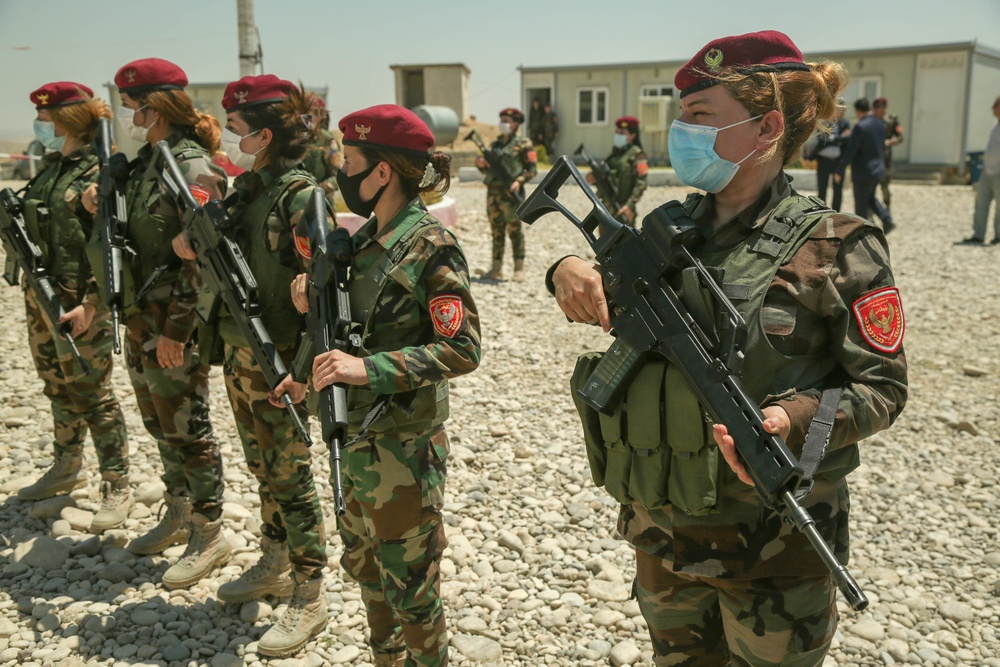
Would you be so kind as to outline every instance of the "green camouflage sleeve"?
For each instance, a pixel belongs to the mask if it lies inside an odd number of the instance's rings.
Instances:
[[[81,222],[86,238],[91,238],[93,231],[94,217],[83,207],[81,198],[84,191],[99,180],[99,165],[95,163],[93,167],[77,179],[72,182],[66,191],[64,197],[68,208]],[[81,259],[88,267],[87,272],[88,276],[85,282],[82,303],[98,309],[102,302],[96,281],[85,254],[81,254]]]
[[[525,139],[521,145],[519,154],[523,170],[516,180],[520,182],[522,186],[526,184],[537,175],[537,154],[533,145],[530,139]]]
[[[907,399],[907,368],[902,342],[905,324],[899,292],[895,287],[886,242],[881,232],[853,216],[833,215],[811,237],[819,242],[804,244],[781,273],[797,274],[802,280],[797,298],[803,305],[816,313],[826,325],[821,335],[826,339],[827,351],[838,363],[843,388],[828,451],[854,443],[889,427],[901,412]],[[787,442],[798,453],[809,425],[818,410],[821,388],[798,388],[792,395],[770,402],[785,408],[793,425]],[[824,259],[823,246],[835,249]],[[844,239],[841,243],[823,243],[838,238]]]
[[[648,187],[647,176],[649,168],[648,165],[648,159],[645,153],[641,151],[636,154],[631,166],[634,173],[634,185],[625,203],[628,206],[635,208],[639,200]]]
[[[376,353],[364,359],[372,391],[377,394],[390,394],[407,391],[445,379],[469,373],[478,367],[481,356],[479,315],[471,293],[468,265],[455,236],[441,225],[428,228],[407,258],[393,269],[394,278],[409,288],[418,305],[411,317],[419,317],[424,339],[399,350]]]

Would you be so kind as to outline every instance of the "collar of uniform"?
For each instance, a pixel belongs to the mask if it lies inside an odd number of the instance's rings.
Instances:
[[[376,231],[378,222],[374,217],[370,220],[359,230],[358,234],[364,233],[363,239],[372,240],[389,250],[404,236],[411,226],[425,215],[427,211],[418,197],[408,202],[381,231]]]
[[[89,144],[85,144],[68,155],[64,155],[59,151],[55,151],[47,153],[42,157],[42,163],[48,165],[57,162],[64,162],[69,163],[76,162],[87,157],[93,153],[93,147]]]
[[[770,185],[755,202],[747,207],[731,219],[713,230],[709,222],[714,211],[715,195],[709,194],[701,201],[694,211],[692,217],[696,222],[700,223],[706,238],[718,245],[724,245],[741,240],[753,230],[765,223],[770,213],[780,201],[788,197],[791,193],[790,177],[782,170]]]
[[[155,147],[152,143],[146,142],[137,152],[137,157],[141,158],[144,162],[148,162],[152,157]],[[175,132],[168,136],[165,140],[172,149],[174,147],[180,142],[186,138],[182,135]]]

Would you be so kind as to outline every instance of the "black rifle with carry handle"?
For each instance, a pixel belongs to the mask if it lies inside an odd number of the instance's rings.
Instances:
[[[0,193],[0,238],[6,254],[4,277],[9,285],[18,287],[20,274],[24,274],[27,285],[31,290],[52,331],[66,340],[76,361],[84,374],[91,370],[82,357],[71,333],[70,322],[58,323],[66,312],[42,262],[42,253],[36,242],[30,238],[24,216],[24,206],[22,201],[12,189],[4,188]]]
[[[564,155],[516,213],[528,225],[549,212],[559,212],[580,229],[593,249],[600,265],[616,340],[591,375],[580,395],[594,408],[603,411],[612,406],[639,367],[643,354],[658,353],[679,369],[715,423],[725,425],[764,505],[783,514],[804,534],[824,562],[851,608],[863,610],[869,602],[847,569],[841,565],[816,528],[814,520],[796,499],[804,471],[781,437],[764,431],[762,411],[747,393],[740,379],[744,352],[745,322],[724,294],[713,276],[687,248],[700,233],[679,202],[673,201],[657,208],[643,220],[642,231],[621,224],[608,213],[569,158]],[[686,267],[695,269],[701,286],[712,293],[719,306],[715,324],[718,333],[700,325],[667,280]],[[581,220],[558,201],[560,187],[572,178],[592,201],[593,209]]]
[[[109,119],[103,118],[100,122],[95,144],[100,166],[99,192],[102,198],[96,218],[100,236],[104,283],[103,297],[111,312],[113,337],[113,349],[116,354],[121,353],[121,341],[119,329],[121,314],[124,309],[125,278],[124,271],[125,237],[127,222],[126,199],[124,193],[124,184],[128,176],[128,159],[121,153],[112,154],[111,128]]]
[[[490,171],[504,186],[505,194],[512,199],[515,205],[521,205],[525,198],[524,189],[523,185],[515,192],[511,192],[510,188],[515,181],[516,177],[510,175],[501,163],[499,154],[486,146],[481,136],[476,130],[472,130],[465,138],[466,141],[472,140],[480,151],[487,163]]]
[[[613,207],[613,211],[616,215],[622,205],[619,201],[617,187],[612,181],[610,169],[605,161],[598,161],[587,152],[583,143],[581,143],[573,154],[582,157],[590,167],[595,186],[599,195],[604,201],[611,202]]]
[[[347,285],[352,248],[349,231],[341,227],[328,233],[325,195],[322,188],[315,188],[312,193],[306,213],[312,236],[312,253],[309,278],[310,328],[314,331],[316,356],[338,349],[352,354],[360,345],[360,337],[351,331],[352,323]],[[346,509],[341,477],[341,448],[347,444],[348,424],[347,387],[341,383],[334,383],[319,391],[319,416],[322,427],[322,436],[329,450],[336,516],[344,515]]]
[[[262,310],[259,299],[257,282],[237,244],[225,235],[233,229],[233,222],[222,202],[215,200],[202,204],[195,199],[167,142],[159,141],[147,172],[157,175],[162,185],[176,202],[181,214],[184,228],[189,232],[191,242],[197,253],[201,275],[207,288],[222,299],[246,340],[269,388],[273,391],[289,373],[261,319]],[[313,445],[308,431],[294,407],[291,397],[286,393],[280,397],[294,422],[298,435],[307,446]]]

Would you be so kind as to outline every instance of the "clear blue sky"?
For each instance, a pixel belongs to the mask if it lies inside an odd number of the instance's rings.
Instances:
[[[531,66],[685,59],[714,37],[766,29],[786,31],[803,51],[826,51],[974,40],[1000,50],[1000,0],[831,0],[827,2],[728,0],[685,2],[666,0],[599,2],[592,0],[538,0],[509,3],[478,0],[255,0],[255,16],[262,40],[265,71],[312,86],[329,86],[332,121],[358,108],[395,100],[390,64],[463,62],[471,68],[470,91],[472,114],[489,121],[500,107],[519,104],[519,65]],[[125,62],[144,57],[161,57],[180,64],[193,82],[227,82],[238,78],[237,0],[0,0],[0,137],[30,137],[34,110],[27,95],[42,83],[57,80],[79,81],[105,96],[103,86]]]

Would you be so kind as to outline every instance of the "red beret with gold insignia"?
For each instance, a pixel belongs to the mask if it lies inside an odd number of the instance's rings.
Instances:
[[[141,94],[161,90],[182,90],[188,83],[187,76],[181,68],[171,62],[157,58],[148,58],[131,62],[120,68],[115,76],[114,81],[120,92],[132,95]]]
[[[227,85],[222,101],[223,108],[229,112],[262,104],[282,101],[288,98],[290,92],[296,88],[294,84],[289,81],[281,79],[271,74],[255,76],[246,76]]]
[[[502,118],[506,116],[518,123],[523,123],[524,119],[524,114],[518,109],[513,107],[509,107],[500,111],[499,116]]]
[[[751,74],[757,72],[776,72],[786,70],[809,71],[809,67],[804,63],[802,54],[788,36],[778,31],[763,31],[741,35],[725,37],[711,41],[678,71],[674,79],[675,88],[679,90],[681,99],[689,94],[720,83],[712,74],[721,71],[734,71],[740,74]]]
[[[639,128],[639,122],[638,118],[631,116],[622,116],[615,121],[615,127],[623,129],[626,129],[633,134],[637,132]]]
[[[73,82],[52,82],[44,85],[30,94],[29,100],[36,105],[36,110],[40,110],[86,102],[93,97],[93,91],[89,87]]]
[[[413,112],[401,106],[390,104],[383,104],[356,111],[342,118],[339,122],[339,128],[343,134],[343,144],[352,146],[377,148],[427,156],[435,144],[435,138],[426,124]]]
[[[888,102],[887,98],[883,97],[878,97],[873,100],[872,105],[873,108],[882,108],[888,106]]]

